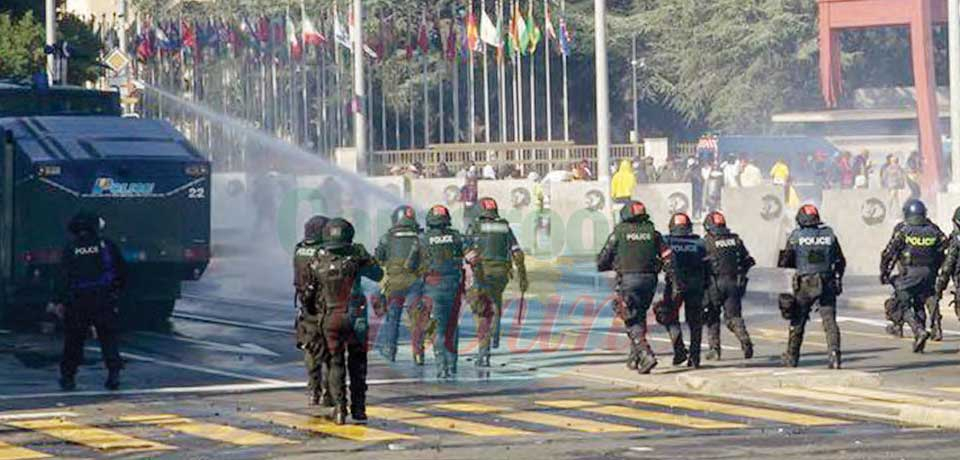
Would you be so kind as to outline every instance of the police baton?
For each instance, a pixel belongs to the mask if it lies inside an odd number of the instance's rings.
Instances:
[[[518,325],[522,324],[523,313],[525,306],[525,291],[521,291],[521,294],[515,323]]]

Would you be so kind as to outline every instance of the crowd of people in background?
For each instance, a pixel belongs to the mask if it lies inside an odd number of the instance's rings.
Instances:
[[[672,155],[658,167],[652,157],[638,157],[620,159],[612,164],[610,196],[613,201],[628,201],[633,190],[639,184],[664,183],[691,183],[693,215],[698,218],[707,211],[722,210],[722,190],[737,187],[749,188],[767,185],[784,187],[784,202],[789,206],[800,206],[801,198],[795,186],[799,181],[820,190],[839,189],[863,189],[881,187],[889,191],[899,201],[920,196],[921,159],[916,150],[907,156],[905,164],[901,164],[901,154],[888,154],[885,162],[879,169],[875,168],[870,151],[864,150],[855,155],[844,150],[838,153],[816,152],[802,158],[778,158],[769,169],[761,166],[762,157],[746,154],[731,154],[719,155],[711,151],[700,151],[693,155]],[[426,168],[419,161],[407,166],[394,166],[390,171],[390,175],[401,175],[411,179],[435,177],[475,180],[527,179],[542,185],[559,182],[595,180],[596,175],[587,159],[571,162],[567,168],[553,170],[543,175],[527,171],[522,166],[509,162],[501,162],[494,156],[489,163],[468,162],[455,166],[442,162],[431,168]],[[800,170],[798,175],[791,172],[791,165]]]

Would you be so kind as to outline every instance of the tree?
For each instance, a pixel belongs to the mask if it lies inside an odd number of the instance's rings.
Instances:
[[[14,18],[10,13],[0,13],[0,76],[21,79],[28,77],[42,67],[44,59],[43,48],[44,37],[43,29],[33,16],[32,12],[27,12],[18,18]]]
[[[22,79],[44,70],[45,58],[44,52],[45,36],[43,21],[43,7],[36,2],[16,1],[0,8],[0,76]],[[102,44],[90,25],[70,14],[61,16],[58,20],[59,39],[68,43],[72,53],[70,59],[68,81],[75,84],[94,79],[99,75],[100,70],[97,64]]]

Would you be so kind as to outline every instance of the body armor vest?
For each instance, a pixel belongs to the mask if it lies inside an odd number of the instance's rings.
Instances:
[[[426,271],[437,273],[441,275],[454,275],[460,273],[464,254],[462,238],[458,231],[448,228],[431,228],[424,234],[423,243],[426,248],[426,256],[424,262]]]
[[[617,243],[614,265],[620,273],[655,273],[659,270],[658,261],[656,234],[653,224],[649,222],[622,222],[615,227]]]
[[[736,234],[730,233],[719,233],[715,234],[708,234],[705,238],[706,251],[711,258],[712,269],[715,274],[722,276],[736,276],[740,274],[741,266],[742,242]]]
[[[803,227],[794,232],[794,244],[796,248],[796,270],[797,275],[826,274],[832,273],[836,255],[832,251],[836,238],[831,228],[824,226],[818,227]]]
[[[673,257],[673,266],[676,276],[684,280],[689,280],[694,281],[703,279],[705,274],[704,266],[706,255],[706,248],[703,239],[696,235],[682,236],[677,236],[672,235],[665,237],[666,243],[670,246]]]
[[[106,289],[112,287],[117,277],[116,266],[112,254],[105,241],[99,238],[79,240],[72,246],[72,266],[68,268],[73,277],[73,289],[86,290]]]
[[[490,261],[507,262],[511,260],[512,243],[511,245],[511,230],[507,221],[503,219],[486,219],[482,218],[473,224],[474,228],[473,238],[480,255],[484,261]]]
[[[359,276],[360,264],[353,256],[336,255],[320,248],[311,266],[318,291],[317,302],[322,304],[327,311],[341,311],[346,312],[352,299],[353,290]]]
[[[384,267],[389,277],[409,273],[414,267],[408,267],[408,261],[412,260],[418,248],[419,236],[417,229],[409,226],[398,226],[390,229],[388,235],[386,260],[384,262]]]
[[[940,256],[938,253],[940,240],[940,232],[933,226],[928,224],[920,225],[914,225],[906,224],[901,229],[904,239],[905,245],[900,257],[900,263],[904,266],[929,267],[933,269]]]

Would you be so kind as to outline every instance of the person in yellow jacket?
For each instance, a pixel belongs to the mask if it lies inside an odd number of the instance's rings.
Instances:
[[[632,165],[630,159],[625,159],[621,161],[619,169],[612,178],[611,185],[611,198],[613,202],[622,204],[630,201],[634,190],[637,184]]]
[[[779,159],[771,169],[770,174],[774,185],[786,185],[790,176],[790,172],[789,168],[786,163],[783,159]]]

